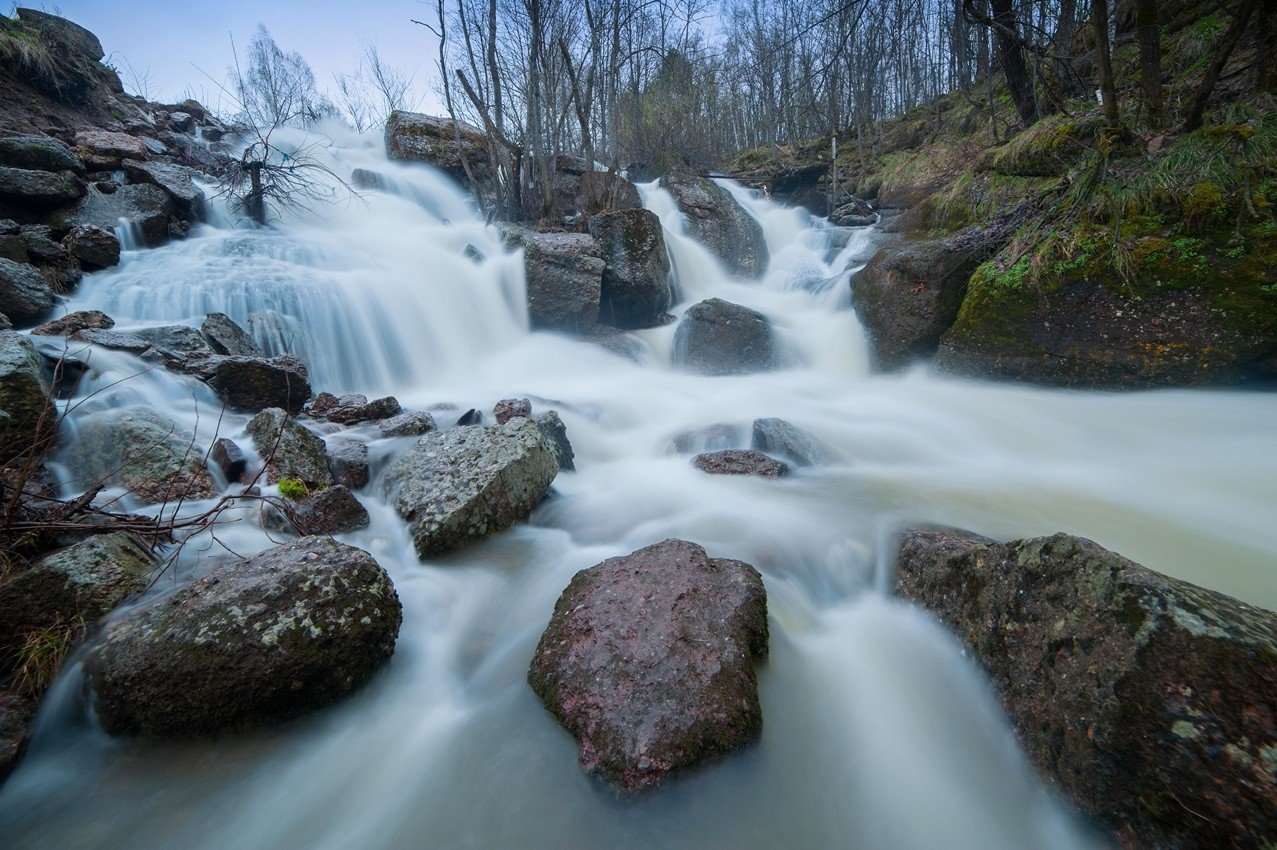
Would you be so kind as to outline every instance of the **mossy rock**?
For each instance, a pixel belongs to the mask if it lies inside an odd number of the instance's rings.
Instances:
[[[1211,385],[1277,377],[1277,266],[1277,235],[1270,225],[1244,227],[1240,242],[1224,229],[1196,238],[1133,227],[1114,254],[1111,236],[1098,229],[1071,233],[1072,250],[1060,256],[1041,248],[1013,259],[1001,256],[985,263],[973,273],[957,320],[941,341],[936,363],[945,370],[982,377],[1005,377],[1058,385],[1088,387],[1135,387]],[[1116,255],[1126,264],[1120,271],[1113,263]]]
[[[1059,176],[1067,173],[1075,165],[1094,151],[1097,137],[1104,123],[1098,115],[1071,116],[1058,114],[1043,119],[1017,135],[998,150],[993,159],[992,167],[997,173],[1008,176],[1033,177]]]

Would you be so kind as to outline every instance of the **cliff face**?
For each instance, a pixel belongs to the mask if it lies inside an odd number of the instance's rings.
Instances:
[[[960,374],[1083,387],[1206,385],[1277,379],[1277,100],[1255,68],[1260,37],[1253,22],[1220,77],[1204,128],[1184,133],[1181,118],[1232,16],[1210,4],[1178,2],[1161,5],[1166,114],[1164,126],[1154,128],[1140,110],[1138,49],[1128,8],[1120,4],[1114,58],[1126,137],[1114,144],[1106,135],[1093,99],[1065,100],[1063,109],[1027,129],[1018,129],[1005,88],[995,81],[942,97],[884,124],[871,138],[840,134],[838,162],[831,163],[829,138],[787,148],[746,151],[728,166],[729,173],[823,214],[854,194],[895,215],[884,226],[902,235],[853,281],[853,299],[884,368],[933,357],[940,368]],[[919,311],[910,302],[935,298],[942,291],[949,306],[921,337],[907,326]],[[895,254],[939,251],[956,236],[962,252],[925,267],[894,260]],[[1083,31],[1073,49],[1084,79],[1093,72]]]

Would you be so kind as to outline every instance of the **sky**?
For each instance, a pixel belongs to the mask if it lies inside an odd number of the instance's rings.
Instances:
[[[334,72],[352,72],[357,65],[362,41],[375,42],[383,58],[395,67],[416,75],[415,91],[423,97],[417,108],[429,112],[438,111],[437,99],[431,90],[436,73],[437,41],[426,28],[410,23],[413,18],[434,24],[434,4],[412,0],[256,0],[66,0],[54,2],[21,2],[17,5],[41,9],[68,18],[97,34],[110,61],[119,69],[127,89],[133,91],[125,65],[150,74],[151,100],[171,102],[193,96],[215,110],[232,108],[219,93],[218,85],[226,85],[227,69],[232,63],[231,36],[241,56],[259,23],[266,26],[282,50],[299,52],[313,66],[319,88],[332,91]]]

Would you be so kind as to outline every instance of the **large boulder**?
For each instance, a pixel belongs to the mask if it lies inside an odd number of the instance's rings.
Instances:
[[[291,355],[265,357],[230,355],[216,355],[196,359],[181,365],[183,370],[195,375],[217,391],[230,407],[237,410],[253,412],[272,407],[280,407],[293,413],[299,412],[311,395],[307,369],[299,359]]]
[[[622,557],[612,558],[576,574],[556,603],[552,617],[541,638],[529,670],[529,683],[553,715],[578,741],[581,769],[631,792],[654,787],[669,775],[749,744],[759,735],[762,721],[754,664],[768,650],[767,593],[755,568],[739,561],[709,558],[699,545],[681,540],[667,540]]]
[[[332,484],[332,477],[328,464],[327,448],[321,436],[303,426],[280,408],[269,408],[262,411],[247,424],[246,429],[259,456],[266,461],[267,480],[273,484],[284,478],[297,479],[310,489],[322,489]]]
[[[17,567],[0,576],[0,652],[6,655],[21,646],[27,636],[58,626],[93,622],[108,613],[128,597],[145,589],[150,574],[157,564],[154,555],[129,533],[115,532],[90,537],[76,544],[43,557],[26,567]]]
[[[173,202],[167,193],[157,186],[131,184],[118,187],[114,192],[105,193],[92,185],[75,206],[55,216],[57,226],[68,229],[89,224],[112,232],[122,220],[140,236],[140,241],[147,246],[155,246],[165,241],[169,235],[169,222],[174,210]]]
[[[52,310],[54,299],[53,292],[44,276],[38,269],[30,265],[0,258],[0,310],[18,325],[29,324],[40,320]]]
[[[672,173],[660,178],[660,186],[671,193],[679,209],[687,218],[693,236],[719,258],[729,272],[742,277],[757,277],[767,270],[769,253],[761,226],[727,191],[707,178],[685,173]]]
[[[606,171],[587,170],[581,174],[578,179],[575,201],[575,210],[582,215],[588,217],[605,213],[642,208],[642,200],[636,186],[630,181],[612,172]]]
[[[74,420],[73,436],[62,457],[73,472],[74,484],[84,489],[98,482],[122,487],[141,503],[155,504],[205,498],[220,492],[204,463],[205,450],[194,442],[194,437],[148,407],[137,407],[99,411]]]
[[[777,342],[770,322],[762,313],[716,298],[699,303],[688,309],[677,327],[674,338],[673,360],[675,364],[692,371],[708,375],[730,375],[764,371],[777,365]]]
[[[100,129],[85,129],[76,133],[75,139],[77,147],[86,161],[100,169],[119,166],[124,159],[144,160],[148,155],[146,147],[140,138],[119,132]]]
[[[852,280],[852,302],[858,318],[868,332],[873,362],[878,369],[893,370],[936,353],[942,336],[953,324],[962,305],[972,273],[1001,246],[1005,234],[1001,228],[977,226],[944,238],[897,242],[884,246]]]
[[[428,433],[392,464],[384,478],[384,488],[399,515],[409,522],[416,550],[421,558],[442,554],[504,529],[527,517],[546,495],[560,467],[554,450],[546,441],[537,422],[520,417],[500,426],[475,426]]]
[[[205,206],[205,194],[192,180],[199,174],[195,170],[184,166],[159,162],[128,162],[125,166],[126,174],[133,183],[154,185],[166,192],[172,200],[177,212],[185,219],[194,221],[203,217]]]
[[[0,167],[50,172],[58,172],[69,171],[83,174],[84,164],[64,144],[48,136],[37,136],[27,135],[0,139]]]
[[[620,328],[644,328],[659,324],[660,318],[671,306],[673,299],[671,267],[659,218],[648,209],[630,209],[593,216],[589,222],[589,232],[597,241],[604,264],[600,320]]]
[[[1087,540],[1066,535],[999,543],[963,531],[907,533],[899,549],[897,587],[902,596],[928,609],[956,631],[988,673],[1027,753],[1041,771],[1084,810],[1111,827],[1130,846],[1190,848],[1258,847],[1277,833],[1277,774],[1272,755],[1277,733],[1277,615],[1149,570]]]
[[[388,118],[385,131],[385,144],[388,158],[401,161],[424,163],[437,167],[459,182],[466,182],[466,165],[478,180],[486,182],[492,175],[487,137],[478,129],[443,118],[396,110]]]
[[[1271,277],[1257,277],[1245,283],[1212,279],[1209,271],[1183,287],[1160,286],[1147,280],[1127,284],[1113,271],[1039,288],[1002,286],[990,262],[976,271],[956,321],[941,339],[935,363],[941,371],[979,378],[1012,379],[1057,386],[1116,389],[1224,384],[1277,378],[1277,293],[1264,289]]]
[[[114,266],[119,263],[121,249],[119,241],[112,230],[92,225],[81,225],[71,229],[63,238],[62,244],[85,270],[93,271]]]
[[[44,210],[57,208],[74,202],[85,193],[85,185],[71,172],[53,172],[0,167],[0,199],[23,209]]]
[[[523,248],[530,324],[535,329],[555,329],[581,332],[596,323],[599,317],[604,262],[600,257],[597,243],[588,234],[570,233],[539,233],[521,228],[509,227],[505,231],[508,244]]]
[[[392,654],[402,617],[401,606],[388,575],[368,553],[323,537],[307,537],[263,552],[245,561],[225,565],[170,596],[112,623],[104,641],[89,660],[88,672],[95,694],[94,709],[109,734],[197,735],[256,726],[284,720],[332,702],[366,682],[380,664]]]
[[[30,8],[20,7],[16,10],[22,24],[38,33],[44,43],[74,52],[91,61],[99,61],[105,58],[105,53],[97,36],[87,29],[63,17]]]
[[[201,324],[200,331],[212,350],[218,355],[243,356],[261,356],[263,352],[247,332],[224,313],[216,312],[207,315]]]
[[[44,379],[39,353],[26,337],[12,330],[1,330],[0,335],[0,464],[19,457],[34,448],[38,453],[43,450],[56,432],[58,421],[57,413],[50,399],[50,388]]]

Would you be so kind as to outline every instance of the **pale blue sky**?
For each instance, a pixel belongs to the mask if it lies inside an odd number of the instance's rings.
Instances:
[[[19,3],[59,14],[93,31],[100,38],[109,60],[121,57],[138,70],[150,70],[153,99],[178,100],[190,93],[216,109],[217,88],[196,66],[222,84],[232,60],[230,35],[242,55],[259,22],[265,25],[283,50],[300,52],[312,65],[321,89],[332,90],[332,73],[352,71],[358,60],[361,39],[375,41],[383,57],[395,66],[417,74],[417,91],[428,98],[422,105],[429,112],[435,99],[430,89],[434,79],[437,42],[427,29],[410,23],[413,17],[434,24],[434,4],[407,0],[376,0],[364,3],[333,0],[204,0],[195,3],[188,0],[61,0],[45,3],[35,2]]]

